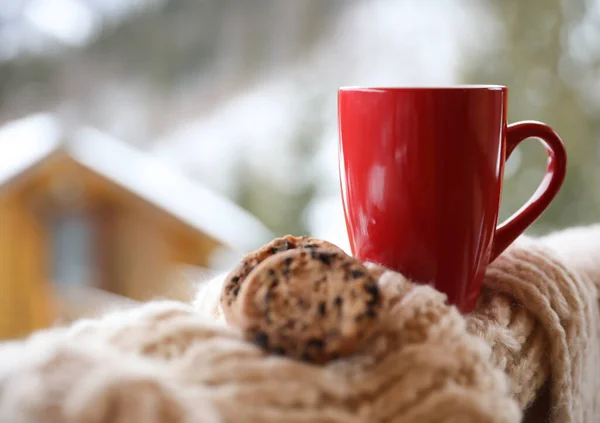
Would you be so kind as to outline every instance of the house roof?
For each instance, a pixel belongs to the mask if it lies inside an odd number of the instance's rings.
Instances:
[[[10,123],[0,128],[0,186],[7,183],[20,174],[46,159],[51,154],[62,148],[74,160],[209,236],[224,245],[236,250],[248,251],[256,248],[274,237],[264,225],[248,212],[229,200],[219,195],[163,162],[156,156],[136,149],[125,143],[95,129],[85,127],[76,129],[68,134],[55,116],[48,114],[37,114]]]

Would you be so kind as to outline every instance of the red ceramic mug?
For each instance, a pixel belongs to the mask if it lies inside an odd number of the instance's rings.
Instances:
[[[453,86],[436,88],[340,88],[339,93],[339,160],[342,196],[351,249],[358,258],[378,263],[400,272],[412,280],[430,284],[447,295],[449,301],[465,314],[473,309],[477,300],[486,267],[543,213],[560,189],[566,173],[566,152],[560,137],[546,124],[529,121],[507,125],[507,88],[502,86]],[[517,145],[528,137],[538,137],[545,146],[548,156],[547,172],[539,188],[524,206],[504,223],[497,227],[498,215],[505,162]]]

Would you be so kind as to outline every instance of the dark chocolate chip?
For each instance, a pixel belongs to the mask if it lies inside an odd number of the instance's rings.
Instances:
[[[290,273],[290,267],[293,261],[294,260],[290,257],[287,257],[284,261],[284,266],[285,266],[282,271],[282,274],[286,277],[288,277]]]
[[[269,276],[273,277],[276,276],[276,273],[274,269],[271,268],[267,270],[267,271],[269,275]]]
[[[326,265],[330,265],[331,263],[331,259],[333,255],[331,254],[324,253],[320,253],[318,256],[318,259],[323,263]]]
[[[373,284],[366,283],[364,286],[365,291],[371,294],[371,298],[368,302],[369,305],[374,304],[378,302],[380,297],[379,289],[377,285]]]
[[[320,302],[318,306],[318,312],[320,316],[325,316],[326,312],[326,303],[324,302]]]
[[[237,287],[233,288],[232,293],[234,296],[237,296],[239,292],[240,288],[240,286],[235,286]]]
[[[351,276],[353,279],[357,279],[363,277],[365,274],[366,273],[361,270],[357,269],[354,269],[350,271]]]
[[[336,296],[334,299],[334,304],[339,307],[340,306],[342,305],[343,301],[342,297],[340,296]]]
[[[240,279],[239,275],[234,277],[230,280],[234,283],[238,283]]]
[[[278,249],[274,247],[272,247],[269,249],[269,253],[272,255],[274,255],[278,253]]]
[[[267,348],[269,343],[269,336],[264,332],[257,332],[254,337],[254,342],[258,345],[263,348]]]
[[[308,340],[307,345],[308,348],[323,349],[325,344],[323,340],[316,338],[312,338]]]
[[[366,313],[369,318],[376,318],[376,313],[374,309],[370,308],[369,308]]]

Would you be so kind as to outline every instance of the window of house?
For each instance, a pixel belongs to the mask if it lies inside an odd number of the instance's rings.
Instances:
[[[51,244],[51,266],[53,282],[59,285],[65,285],[86,286],[95,285],[95,280],[94,235],[93,219],[84,213],[72,214],[67,213],[54,216],[51,220],[50,226]]]

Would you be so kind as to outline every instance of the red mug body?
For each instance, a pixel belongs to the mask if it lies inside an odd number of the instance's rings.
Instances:
[[[426,283],[447,294],[449,302],[465,313],[471,311],[476,304],[487,265],[539,216],[557,193],[563,180],[566,166],[566,155],[560,138],[546,125],[535,122],[519,123],[512,137],[507,122],[507,88],[500,86],[455,86],[436,88],[342,88],[339,92],[339,162],[342,196],[350,244],[353,254],[362,260],[378,263],[401,273],[415,282]],[[540,137],[547,148],[549,159],[547,177],[531,200],[496,233],[505,161],[516,145],[529,136]]]

